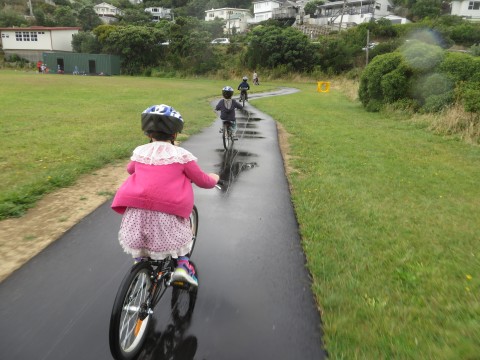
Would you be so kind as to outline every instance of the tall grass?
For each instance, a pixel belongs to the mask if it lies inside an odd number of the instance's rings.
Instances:
[[[395,120],[384,114],[366,113],[358,102],[352,102],[335,89],[334,82],[330,93],[316,93],[316,84],[294,84],[303,91],[286,97],[252,100],[252,104],[278,120],[288,132],[291,152],[289,163],[293,170],[289,176],[294,204],[316,296],[323,317],[326,346],[332,359],[478,359],[480,352],[480,194],[478,183],[480,176],[480,148],[449,138],[438,136],[412,122]]]
[[[221,90],[226,81],[191,79],[174,80],[153,78],[73,76],[69,75],[43,75],[32,72],[0,71],[0,97],[2,105],[0,113],[0,123],[2,135],[2,144],[0,151],[0,219],[20,215],[46,193],[60,187],[70,185],[82,174],[116,160],[127,158],[135,146],[146,141],[140,129],[140,113],[150,105],[164,103],[171,105],[181,112],[185,120],[185,128],[180,140],[191,134],[196,133],[214,120],[215,116],[207,99],[221,96]],[[231,80],[230,85],[236,87],[238,80]]]

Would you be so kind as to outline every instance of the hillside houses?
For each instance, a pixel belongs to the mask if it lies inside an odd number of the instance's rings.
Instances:
[[[147,7],[149,8],[145,8],[145,12],[151,14],[152,16],[152,20],[153,22],[157,22],[163,19],[168,20],[172,20],[173,18],[173,13],[170,9],[159,7]]]
[[[96,13],[104,23],[111,23],[117,21],[117,16],[120,16],[124,14],[121,10],[114,6],[105,2],[101,3],[94,6],[94,8],[95,13]]]
[[[216,19],[220,19],[225,21],[224,32],[226,34],[231,34],[235,32],[240,33],[247,31],[248,24],[252,22],[252,17],[250,12],[248,9],[230,8],[225,8],[213,9],[214,8],[205,11],[205,21],[212,21]]]
[[[471,21],[480,22],[480,0],[474,0],[476,1],[468,0],[452,0],[451,5],[451,14],[459,16],[467,20]]]

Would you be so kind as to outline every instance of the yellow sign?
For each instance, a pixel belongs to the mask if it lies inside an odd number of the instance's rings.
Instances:
[[[320,92],[329,92],[330,88],[330,82],[317,82],[317,91]]]

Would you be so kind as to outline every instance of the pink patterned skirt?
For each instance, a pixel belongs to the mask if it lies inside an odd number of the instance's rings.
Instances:
[[[160,260],[165,258],[169,255],[175,258],[186,255],[190,252],[193,242],[193,238],[189,219],[161,212],[135,208],[127,208],[123,216],[119,233],[119,241],[125,252],[130,254],[134,257],[149,257],[153,259]]]

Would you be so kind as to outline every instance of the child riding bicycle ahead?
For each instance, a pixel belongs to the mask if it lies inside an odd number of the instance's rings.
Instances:
[[[112,209],[123,215],[119,233],[119,241],[125,252],[129,253],[138,261],[142,258],[149,257],[159,261],[169,256],[178,259],[176,268],[172,276],[172,281],[176,280],[185,281],[197,287],[198,283],[193,265],[191,265],[187,256],[192,249],[193,239],[189,218],[194,204],[193,183],[202,188],[213,188],[219,180],[219,175],[204,173],[196,162],[197,158],[188,151],[174,144],[177,134],[182,131],[184,123],[182,116],[172,107],[163,104],[149,107],[141,115],[141,126],[146,136],[150,139],[150,143],[139,146],[134,150],[127,170],[130,175],[118,190],[113,200]]]
[[[247,90],[250,90],[250,87],[248,83],[248,78],[245,76],[244,76],[241,83],[239,85],[237,89],[241,91],[241,94],[244,94],[246,102],[247,100],[248,102],[248,97]]]
[[[226,121],[230,122],[234,140],[238,140],[236,133],[237,129],[235,109],[243,109],[242,105],[234,99],[232,98],[234,91],[230,86],[225,86],[222,90],[222,94],[224,98],[220,100],[216,106],[215,110],[220,112],[220,119],[225,122]]]

